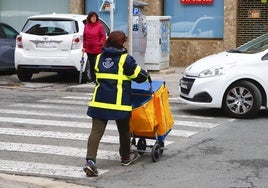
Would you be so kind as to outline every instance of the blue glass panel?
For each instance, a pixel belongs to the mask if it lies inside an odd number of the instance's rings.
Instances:
[[[220,0],[215,0],[212,5],[185,5],[181,4],[179,0],[165,0],[164,3],[164,14],[168,16],[172,16],[171,25],[171,37],[180,38],[223,38],[223,25],[224,5],[224,1]]]
[[[115,4],[114,21],[114,30],[115,30],[119,29],[123,31],[127,34],[128,32],[128,1],[124,0],[114,0]],[[100,17],[109,25],[110,25],[110,13],[109,11],[105,11],[102,6],[105,1],[106,0],[86,0],[86,8],[85,12],[87,13],[91,11],[93,11],[97,12]]]

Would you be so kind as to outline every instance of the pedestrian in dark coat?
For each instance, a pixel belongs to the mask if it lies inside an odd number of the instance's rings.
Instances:
[[[108,120],[115,120],[119,134],[121,162],[122,166],[128,166],[138,158],[138,153],[134,152],[130,153],[130,127],[129,125],[132,108],[131,101],[131,80],[135,81],[139,83],[147,80],[149,76],[147,72],[140,67],[132,56],[128,54],[124,44],[127,39],[125,34],[121,31],[113,31],[108,38],[101,54],[97,56],[94,69],[96,76],[96,86],[91,101],[90,101],[87,114],[92,118],[92,127],[90,135],[89,135],[86,158],[87,162],[84,168],[84,170],[88,176],[97,176],[98,174],[96,164],[96,159],[98,147],[105,130]]]

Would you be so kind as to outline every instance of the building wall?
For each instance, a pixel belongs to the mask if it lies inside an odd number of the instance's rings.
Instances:
[[[199,40],[193,39],[171,39],[170,48],[170,66],[186,66],[199,59],[205,56],[222,51],[228,49],[236,47],[236,26],[237,8],[238,0],[224,0],[224,35],[223,40],[203,39],[197,39]],[[150,3],[148,7],[144,8],[146,15],[163,15],[163,0],[142,0],[145,2]]]
[[[85,14],[84,9],[85,11],[85,0],[70,0],[70,7],[69,5],[70,9],[70,13],[79,14]]]
[[[233,48],[237,46],[237,40],[236,36],[237,30],[237,21],[238,0],[224,0],[224,36],[222,40],[202,39],[171,39],[170,46],[170,66],[180,66],[184,67],[201,58],[208,55],[219,52],[224,50]],[[163,15],[163,0],[142,0],[145,2],[149,3],[149,6],[144,7],[144,11],[146,15],[150,16],[154,15],[155,16],[159,16]],[[70,12],[75,13],[84,13],[84,0],[70,0]]]

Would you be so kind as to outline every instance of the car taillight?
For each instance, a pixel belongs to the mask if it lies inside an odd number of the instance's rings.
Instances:
[[[81,47],[82,41],[82,36],[78,36],[76,34],[73,38],[72,43],[72,49],[79,49]]]
[[[22,40],[22,36],[20,35],[18,35],[16,39],[18,49],[19,48],[23,48]]]

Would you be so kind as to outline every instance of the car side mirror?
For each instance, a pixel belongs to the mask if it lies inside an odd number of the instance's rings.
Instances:
[[[261,59],[261,60],[266,61],[264,60],[268,60],[268,53],[264,55]]]

